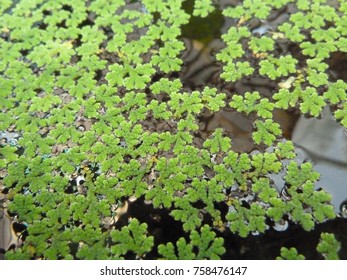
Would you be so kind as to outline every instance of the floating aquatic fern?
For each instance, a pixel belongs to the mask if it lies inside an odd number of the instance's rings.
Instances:
[[[178,259],[195,259],[199,260],[204,259],[220,259],[220,257],[225,251],[223,245],[224,241],[221,237],[216,238],[216,234],[213,232],[209,226],[205,225],[201,229],[200,233],[194,229],[190,235],[190,243],[187,244],[186,240],[184,238],[180,238],[176,243],[177,251],[178,252],[176,255],[174,246],[172,243],[168,243],[165,245],[161,244],[158,248],[159,252],[165,259],[169,259],[173,260]],[[197,251],[197,253],[194,252]]]
[[[336,239],[334,235],[329,233],[322,233],[320,237],[320,241],[318,245],[317,246],[317,251],[323,255],[325,259],[332,260],[338,260],[339,258],[338,254],[341,247],[340,241],[336,240]]]
[[[2,1],[0,8],[0,131],[0,159],[1,179],[6,191],[6,204],[16,220],[24,227],[22,245],[6,253],[6,259],[98,259],[147,258],[149,254],[168,259],[218,259],[227,257],[229,249],[222,236],[227,231],[242,237],[266,232],[271,225],[289,220],[310,232],[316,224],[335,218],[336,214],[331,203],[331,197],[326,191],[316,189],[320,175],[309,162],[297,164],[294,142],[284,140],[282,128],[276,121],[276,110],[293,108],[312,117],[319,117],[324,107],[331,105],[335,118],[347,128],[346,81],[332,76],[328,58],[335,52],[347,52],[347,4],[342,0],[336,8],[322,1],[240,1],[229,8],[210,0],[196,0],[190,15],[183,0],[142,1],[96,0],[87,5],[85,1],[42,1]],[[183,26],[191,24],[190,17],[202,19],[221,10],[223,17],[231,18],[222,30],[221,43],[212,54],[220,67],[219,78],[191,89],[184,77],[185,57],[188,51]],[[209,120],[226,112],[249,118],[251,124],[248,137],[258,150],[251,153],[235,151],[234,132],[222,128],[210,129]],[[178,232],[185,232],[173,242],[162,242],[153,229],[152,216],[141,218],[126,208],[136,201],[174,221]],[[331,234],[322,234],[317,250],[327,259],[337,259],[340,245]],[[289,21],[274,24],[260,35],[253,26],[262,28],[274,10],[285,9],[289,2],[297,8],[289,11]],[[239,90],[254,76],[272,86],[266,96],[256,87]],[[304,259],[295,248],[282,248],[280,259]],[[283,176],[285,187],[280,194],[272,176]]]
[[[279,260],[303,260],[306,258],[303,255],[299,254],[295,248],[290,248],[288,249],[284,247],[282,247],[281,250],[281,255],[278,257],[276,258]]]

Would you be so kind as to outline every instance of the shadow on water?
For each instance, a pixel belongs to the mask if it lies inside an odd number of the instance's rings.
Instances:
[[[216,231],[218,237],[224,237],[226,252],[223,256],[223,259],[248,260],[257,259],[274,259],[279,256],[281,247],[294,247],[308,259],[324,259],[317,251],[316,247],[319,241],[321,232],[334,233],[337,239],[341,242],[340,259],[347,259],[347,235],[344,233],[347,232],[347,219],[338,218],[333,220],[317,225],[314,230],[308,232],[304,230],[298,225],[291,223],[288,230],[280,232],[272,229],[267,230],[265,234],[256,235],[256,236],[251,235],[245,238],[239,236],[230,232],[228,229],[222,232]],[[131,203],[130,202],[128,211],[117,223],[117,229],[127,224],[129,218],[137,218],[141,223],[145,222],[148,226],[148,233],[155,237],[155,245],[164,244],[171,242],[175,244],[179,237],[184,237],[189,240],[188,234],[182,230],[182,224],[174,220],[170,215],[170,210],[166,209],[156,209],[151,205],[145,203],[143,197]],[[154,249],[146,255],[144,259],[156,259],[161,257],[155,249]],[[135,256],[129,256],[130,259]]]
[[[184,232],[182,228],[182,223],[174,220],[170,215],[170,209],[160,208],[154,208],[152,204],[147,204],[142,196],[135,201],[129,203],[128,211],[120,218],[116,224],[116,228],[120,228],[128,224],[128,218],[135,218],[142,223],[146,223],[148,226],[148,234],[154,237],[155,246],[153,247],[152,251],[146,254],[146,259],[156,259],[160,257],[156,249],[159,244],[165,244],[169,242],[175,244],[180,237],[188,237],[187,233]]]
[[[334,52],[328,60],[327,63],[329,64],[329,68],[331,75],[332,76],[334,80],[342,79],[345,82],[347,82],[347,67],[346,69],[347,61],[347,53],[338,52]]]
[[[188,24],[182,26],[182,31],[181,38],[184,42],[186,47],[182,57],[184,63],[182,69],[181,79],[184,86],[191,90],[210,84],[218,85],[219,81],[220,66],[215,59],[215,53],[225,46],[221,40],[222,28],[225,24],[225,20],[219,7],[215,4],[215,10],[206,17],[204,18],[192,16],[195,1],[189,0],[183,3],[183,7],[191,16]]]
[[[192,40],[197,40],[205,44],[216,38],[220,38],[221,34],[221,30],[224,24],[225,20],[222,14],[222,10],[220,9],[218,5],[215,5],[215,10],[206,17],[204,18],[192,16],[195,1],[189,0],[183,3],[182,7],[188,14],[192,15],[190,19],[188,24],[182,26],[182,37],[189,38]]]
[[[341,248],[339,252],[340,259],[347,259],[347,235],[345,234],[347,231],[347,219],[336,218],[338,219],[333,220],[317,225],[314,230],[309,232],[305,231],[300,227],[294,224],[290,225],[288,230],[281,232],[273,230],[269,230],[264,234],[257,236],[250,236],[246,238],[242,238],[231,234],[227,231],[220,235],[224,238],[227,251],[223,258],[228,259],[235,259],[256,260],[260,259],[265,260],[272,260],[279,256],[281,247],[293,247],[297,248],[298,253],[303,254],[308,259],[323,259],[322,255],[317,252],[316,247],[319,241],[321,232],[327,232],[335,234],[335,236],[341,243]]]

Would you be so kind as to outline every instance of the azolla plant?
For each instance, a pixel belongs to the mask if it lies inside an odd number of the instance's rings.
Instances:
[[[331,75],[327,60],[333,53],[347,53],[347,1],[271,0],[234,1],[230,4],[208,0],[195,0],[192,12],[184,8],[187,0],[153,0],[133,1],[113,0],[77,1],[59,0],[2,0],[0,6],[0,129],[2,133],[0,152],[2,207],[11,218],[25,227],[19,234],[23,245],[7,249],[6,259],[144,259],[148,258],[185,259],[217,259],[226,257],[228,235],[246,237],[252,234],[265,234],[274,225],[289,223],[310,232],[318,224],[336,217],[330,196],[323,188],[317,189],[319,175],[310,162],[297,163],[295,145],[283,136],[282,128],[273,117],[274,110],[296,110],[311,117],[319,117],[324,106],[330,106],[337,121],[347,128],[346,81]],[[188,25],[193,17],[205,18],[219,9],[227,25],[221,37],[224,45],[216,51],[215,58],[221,64],[220,83],[231,85],[255,75],[275,85],[270,96],[265,96],[257,90],[246,92],[221,90],[221,86],[211,83],[190,90],[182,81],[183,54],[186,48],[182,35],[182,27]],[[203,112],[216,113],[225,108],[253,119],[252,141],[258,149],[252,153],[233,151],[233,138],[225,135],[222,128],[215,129],[206,140],[197,139],[199,118]],[[180,235],[164,241],[142,217],[127,213],[128,205],[139,198],[159,212],[164,210],[179,229]],[[340,244],[332,234],[323,233],[316,250],[328,259],[337,259]],[[294,248],[283,248],[277,254],[279,259],[304,259],[303,255]],[[265,24],[274,14],[282,12],[288,17],[270,27]],[[282,173],[285,187],[280,193],[272,177]],[[17,135],[12,142],[9,133]]]

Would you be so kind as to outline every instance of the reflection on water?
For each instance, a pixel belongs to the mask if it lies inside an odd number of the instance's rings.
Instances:
[[[187,87],[192,90],[200,86],[204,86],[208,84],[216,84],[219,79],[221,68],[216,61],[213,53],[223,47],[221,40],[215,39],[210,42],[205,44],[197,40],[184,38],[183,39],[186,49],[183,54],[182,58],[184,62],[184,66],[182,70],[182,81],[185,87]]]
[[[345,82],[347,82],[347,70],[346,66],[347,62],[347,53],[339,52],[333,52],[327,62],[328,63],[331,76],[336,80],[341,79]]]
[[[347,138],[346,129],[336,122],[332,115],[329,107],[326,107],[323,112],[321,119],[300,117],[300,118],[295,127],[292,140],[299,147],[305,152],[307,158],[311,160],[314,165],[315,170],[319,172],[321,175],[318,185],[322,187],[327,191],[331,193],[333,197],[332,201],[337,212],[339,212],[342,204],[347,198]]]
[[[215,38],[220,38],[222,31],[222,27],[224,26],[226,19],[222,16],[222,11],[216,3],[214,11],[210,13],[204,18],[193,16],[193,12],[195,1],[191,0],[184,1],[182,6],[185,11],[186,12],[191,15],[190,19],[188,24],[182,26],[182,37],[189,38],[193,40],[197,40],[201,42],[207,43]]]
[[[313,156],[343,165],[347,164],[347,137],[345,128],[335,121],[328,106],[323,111],[320,119],[300,117],[296,125],[293,135],[293,141],[299,146],[304,149]]]
[[[10,217],[5,209],[0,208],[0,259],[3,259],[3,253],[11,248],[17,248],[21,246],[22,242],[20,238],[20,233],[15,230],[15,225],[16,223],[14,219]]]
[[[18,248],[21,244],[21,240],[18,238],[20,234],[16,230],[14,226],[16,224],[16,219],[13,219],[8,213],[6,208],[7,206],[7,191],[4,185],[2,180],[6,177],[7,173],[6,169],[0,169],[0,259],[3,259],[4,257],[3,253],[10,248]],[[8,131],[0,131],[0,148],[5,145],[15,146],[19,147],[18,145],[18,141],[20,134],[13,131],[14,127],[10,127]]]

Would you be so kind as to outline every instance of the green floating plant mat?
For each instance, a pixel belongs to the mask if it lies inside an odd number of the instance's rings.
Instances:
[[[311,162],[297,162],[296,147],[273,116],[279,110],[300,113],[312,118],[319,118],[324,107],[329,106],[335,119],[342,126],[347,127],[346,79],[334,74],[328,62],[331,55],[347,56],[347,1],[332,1],[244,0],[227,4],[222,1],[145,0],[140,1],[104,0],[87,1],[79,0],[1,0],[0,7],[0,130],[1,205],[4,212],[21,230],[5,229],[18,236],[18,242],[4,249],[6,259],[210,259],[230,258],[234,249],[229,239],[245,240],[253,235],[266,236],[276,224],[284,224],[310,232],[319,224],[335,219],[336,213],[329,192],[318,188],[320,175]],[[220,71],[217,80],[191,89],[184,80],[185,54],[188,50],[181,30],[188,30],[194,21],[201,20],[213,26],[213,18],[223,25],[219,40],[221,47],[211,54]],[[222,127],[215,128],[205,139],[199,138],[201,116],[207,112],[212,116],[225,109],[247,118],[253,123],[249,139],[255,148],[252,153],[233,150],[233,137]],[[314,238],[316,251],[307,258],[338,259],[341,245],[332,233],[324,233]],[[253,77],[259,77],[274,86],[267,96],[258,88],[241,93],[235,86]],[[300,251],[285,244],[274,254],[280,259],[305,259]],[[281,192],[272,178],[282,173],[285,187]],[[134,202],[148,210],[145,216],[131,210]],[[272,18],[281,13],[285,15],[281,22],[268,24]],[[204,45],[213,40],[211,34],[200,40]],[[170,236],[166,227],[175,232]]]

